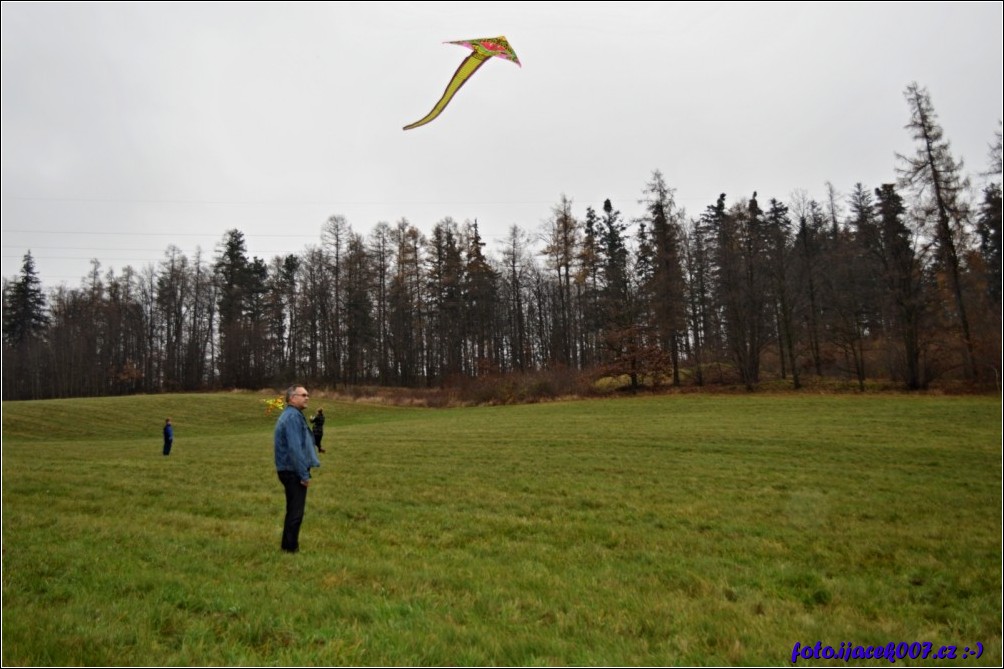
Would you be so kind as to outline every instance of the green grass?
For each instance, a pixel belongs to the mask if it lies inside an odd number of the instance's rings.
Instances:
[[[569,665],[790,664],[793,644],[918,642],[986,648],[974,665],[1001,664],[1001,405],[996,398],[912,396],[675,396],[443,410],[380,407],[311,399],[328,414],[324,462],[310,489],[298,556],[279,553],[283,496],[272,465],[271,428],[258,395],[233,393],[11,403],[3,404],[3,663],[26,665],[314,665]],[[160,456],[160,426],[169,414],[177,430],[171,457]]]

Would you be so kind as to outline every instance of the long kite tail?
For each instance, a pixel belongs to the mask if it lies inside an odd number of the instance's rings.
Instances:
[[[404,127],[404,130],[412,129],[428,123],[436,118],[445,108],[460,88],[477,70],[488,58],[475,50],[461,63],[444,91],[443,95],[428,114],[420,120]]]

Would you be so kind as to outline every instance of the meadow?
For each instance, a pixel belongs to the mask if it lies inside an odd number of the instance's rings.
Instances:
[[[3,665],[33,665],[791,665],[793,645],[920,643],[957,647],[958,660],[902,659],[896,665],[998,665],[1002,662],[1002,463],[1000,398],[921,395],[675,395],[457,409],[403,408],[325,399],[314,393],[309,410],[326,409],[326,451],[309,492],[299,555],[279,552],[283,499],[272,461],[272,417],[265,416],[260,394],[223,393],[3,403]],[[170,415],[177,435],[171,457],[161,456],[160,428]],[[798,665],[834,666],[844,661],[798,659]],[[891,665],[884,660],[853,660],[853,665]]]

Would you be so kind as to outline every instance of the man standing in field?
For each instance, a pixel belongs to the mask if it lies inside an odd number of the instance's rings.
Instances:
[[[307,491],[310,481],[310,469],[321,465],[315,454],[313,435],[302,412],[308,404],[309,395],[303,386],[291,386],[286,390],[285,397],[286,407],[278,419],[274,434],[274,451],[277,474],[285,490],[286,508],[281,545],[283,551],[294,553],[299,549],[298,537],[304,513]]]
[[[171,450],[173,443],[173,427],[171,423],[171,419],[168,417],[165,421],[165,425],[163,429],[163,455],[166,456],[170,455]]]

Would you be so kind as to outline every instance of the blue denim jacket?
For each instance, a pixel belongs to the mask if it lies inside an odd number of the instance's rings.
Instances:
[[[302,481],[310,480],[310,467],[319,467],[320,463],[315,453],[313,435],[301,411],[292,406],[287,405],[277,421],[274,436],[274,448],[276,471],[295,471]]]

